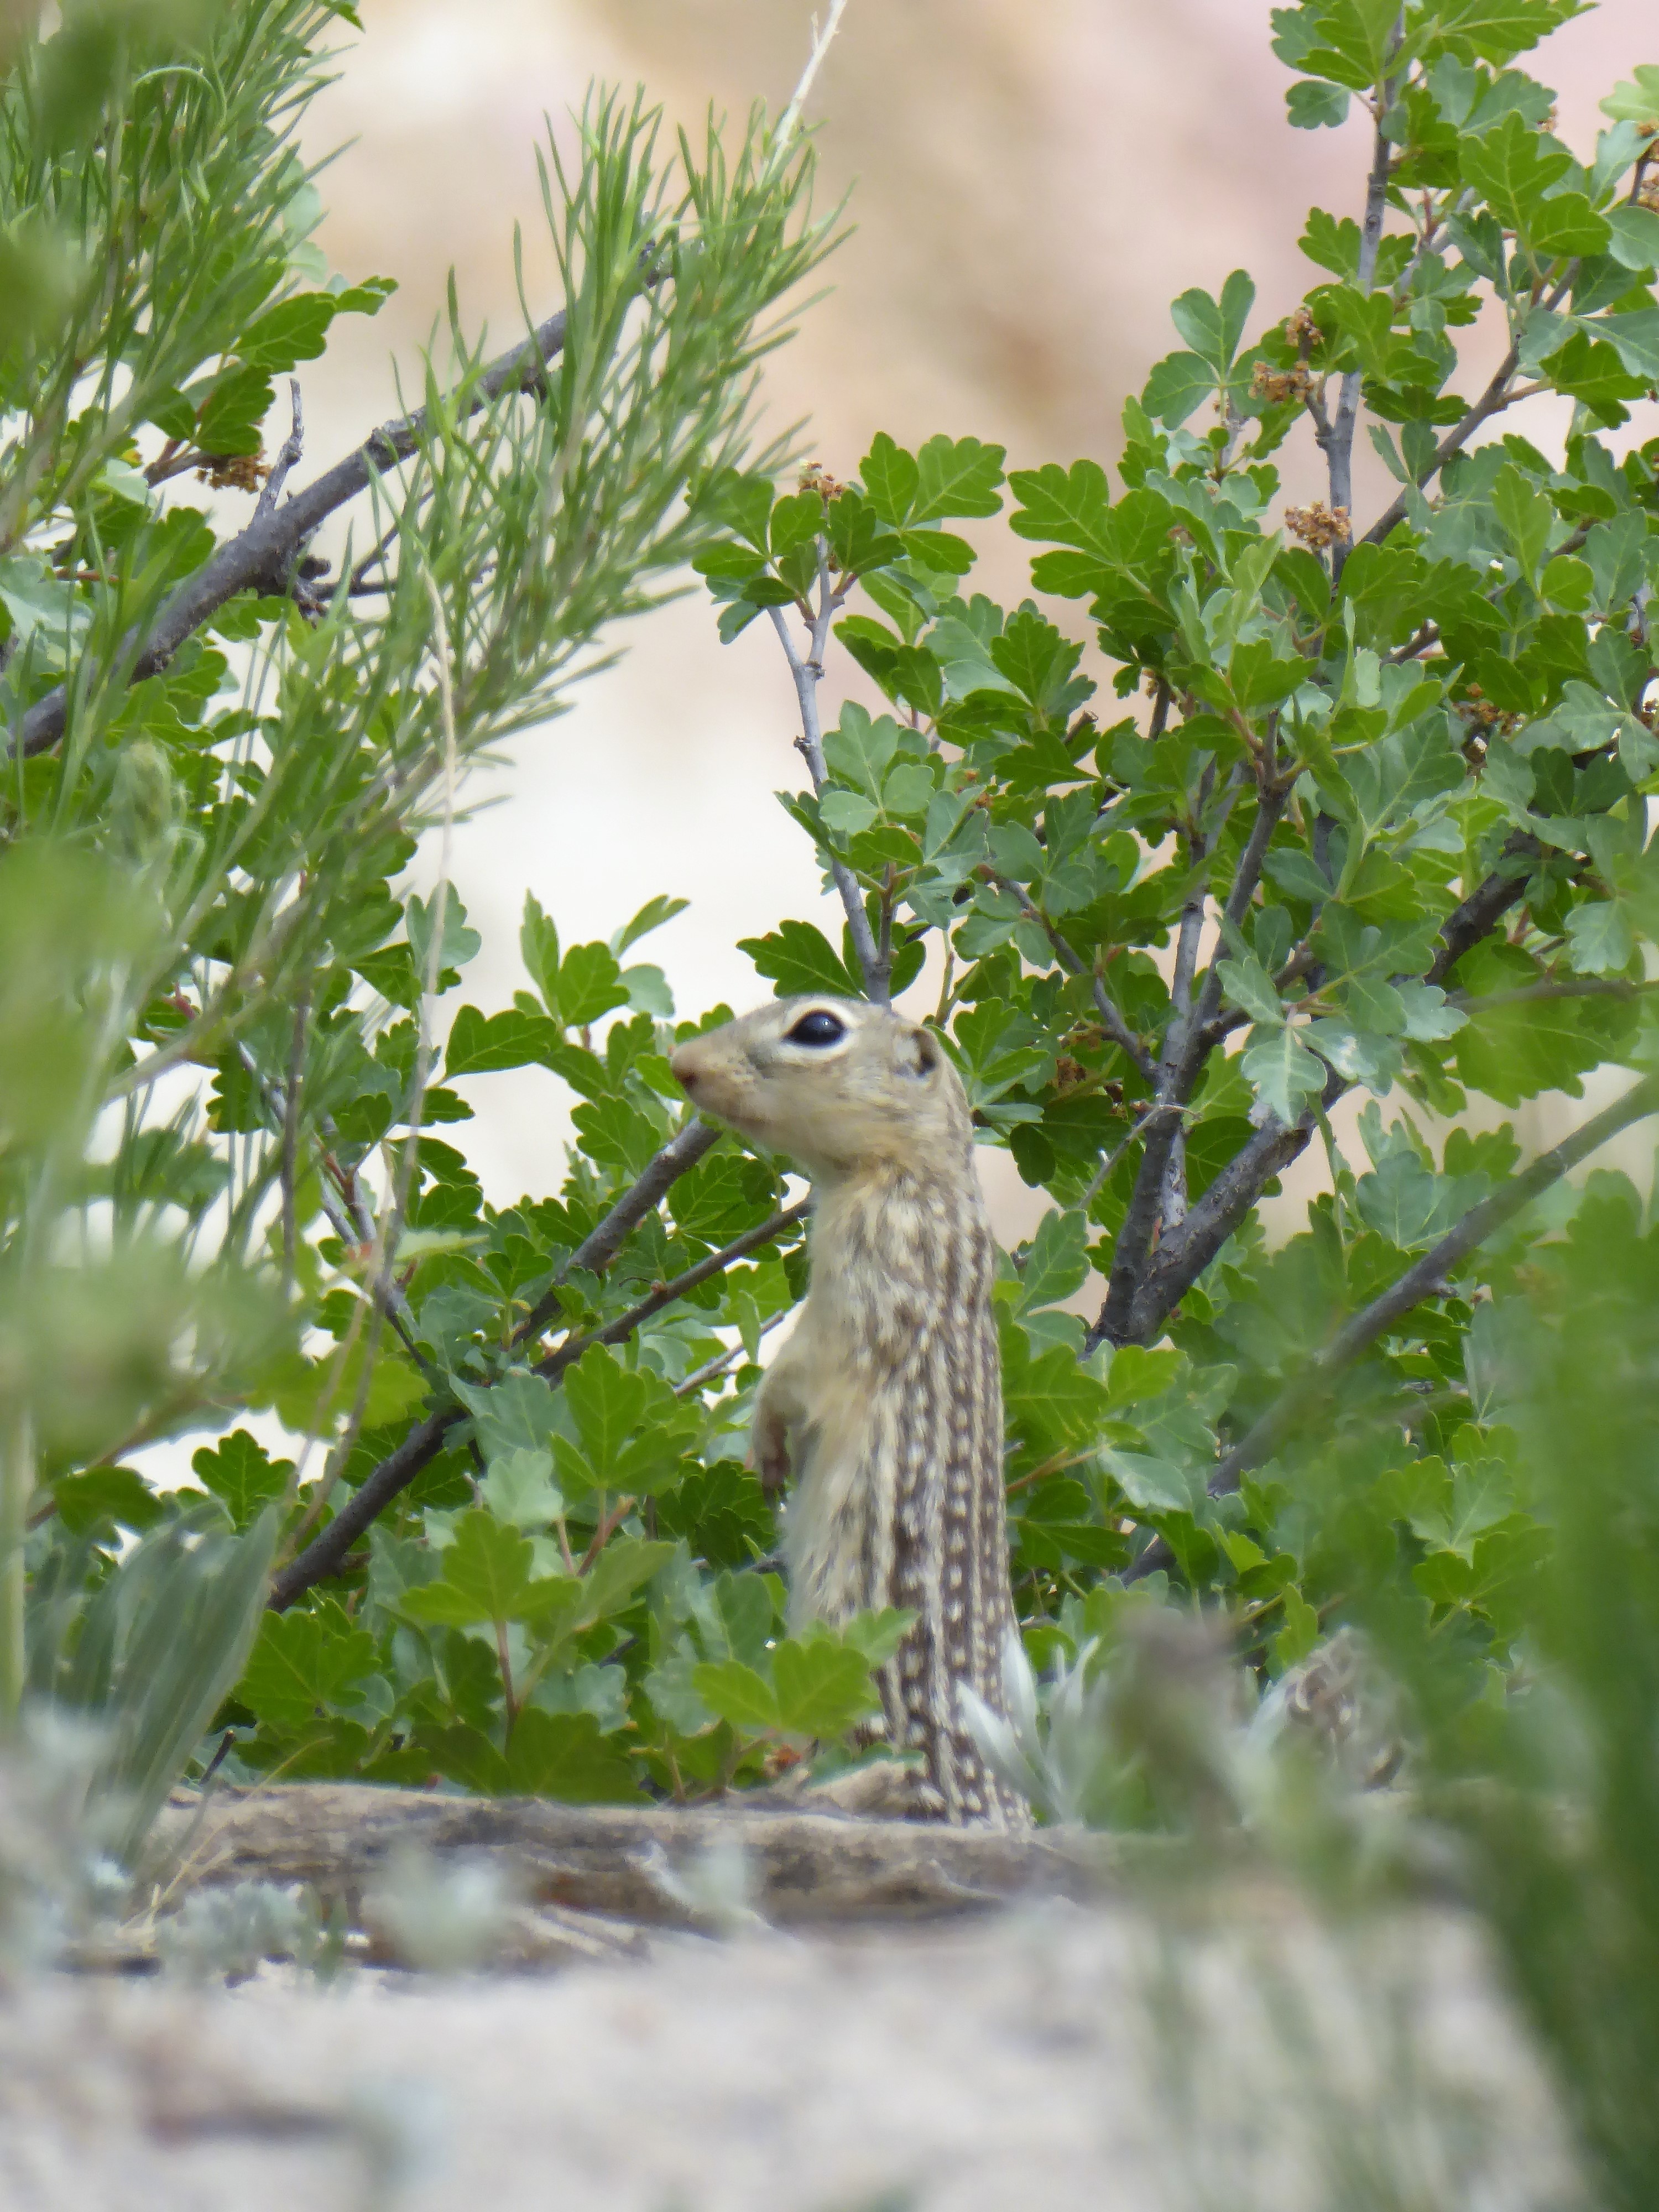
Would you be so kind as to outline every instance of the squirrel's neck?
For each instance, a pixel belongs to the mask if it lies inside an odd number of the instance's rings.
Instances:
[[[863,1164],[857,1171],[827,1175],[816,1180],[811,1242],[813,1299],[820,1305],[839,1303],[848,1292],[862,1301],[883,1280],[926,1292],[948,1273],[954,1277],[963,1249],[988,1242],[990,1231],[982,1193],[969,1147],[957,1158],[953,1148],[925,1165],[890,1160]]]

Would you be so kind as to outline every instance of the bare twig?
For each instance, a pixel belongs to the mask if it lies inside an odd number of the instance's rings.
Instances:
[[[806,1214],[811,1200],[806,1199],[777,1212],[672,1280],[657,1285],[646,1298],[610,1323],[579,1339],[569,1340],[535,1364],[534,1372],[553,1382],[593,1346],[623,1342],[655,1314],[773,1239]]]
[[[280,449],[256,504],[255,520],[269,517],[275,510],[287,477],[302,456],[304,432],[301,387],[297,379],[290,379],[291,429]]]
[[[1518,347],[1511,345],[1480,398],[1440,442],[1416,487],[1404,487],[1359,542],[1381,544],[1406,514],[1410,489],[1425,489],[1485,422],[1509,404],[1508,386],[1518,364]]]
[[[784,608],[774,606],[768,610],[785,653],[794,684],[802,724],[802,735],[798,746],[806,763],[815,792],[821,793],[828,779],[817,702],[817,686],[823,674],[823,659],[830,622],[845,596],[833,591],[820,541],[819,604],[813,615],[806,653],[799,653],[790,634]],[[860,888],[848,865],[831,854],[830,866],[870,999],[879,1005],[890,1004],[890,957],[884,960],[872,932]]]
[[[552,1285],[514,1331],[512,1340],[516,1346],[539,1334],[561,1310],[556,1289],[574,1273],[602,1273],[632,1231],[658,1205],[673,1182],[696,1164],[719,1141],[721,1131],[694,1117],[656,1155],[643,1171],[559,1269]]]
[[[775,161],[786,150],[799,125],[804,105],[824,58],[838,31],[848,0],[833,0],[830,13],[821,32],[814,18],[812,25],[813,40],[808,59],[792,96],[781,118],[775,138]]]
[[[354,1544],[384,1510],[441,1454],[450,1430],[468,1418],[464,1408],[449,1405],[427,1415],[370,1474],[307,1548],[274,1576],[269,1602],[272,1609],[282,1611],[311,1586],[339,1572]],[[657,1157],[567,1263],[561,1277],[580,1265],[596,1269],[607,1264],[630,1231],[659,1200],[676,1175],[684,1173],[717,1139],[719,1133],[695,1121]],[[669,1302],[666,1298],[651,1300],[629,1317],[633,1327]],[[780,1218],[775,1215],[751,1241],[738,1239],[749,1247],[779,1233]],[[676,1296],[696,1285],[683,1276],[673,1288]],[[705,1261],[696,1279],[704,1280],[717,1269]],[[733,1247],[720,1257],[730,1265]],[[606,1331],[602,1340],[620,1340]]]
[[[1289,790],[1273,781],[1260,794],[1257,812],[1223,909],[1224,921],[1232,927],[1240,924],[1257,887],[1271,840],[1287,802]],[[1224,941],[1209,966],[1188,1034],[1182,1071],[1183,1093],[1189,1091],[1212,1043],[1206,1034],[1218,1011],[1222,986],[1218,968]]]
[[[296,1495],[310,1452],[366,1320],[369,1330],[355,1399],[343,1431],[331,1449],[325,1474],[288,1544],[289,1552],[302,1542],[327,1508],[362,1426],[374,1372],[380,1322],[393,1300],[392,1264],[418,1166],[420,1131],[434,1053],[430,1018],[442,970],[442,949],[447,914],[458,768],[458,747],[447,628],[436,585],[428,570],[424,578],[434,620],[434,656],[443,738],[442,804],[437,878],[428,911],[428,939],[416,1018],[416,1044],[404,1140],[397,1174],[376,1224],[367,1273],[372,1303],[356,1307],[342,1344],[312,1432],[307,1437],[289,1483],[289,1496]]]
[[[1387,195],[1392,147],[1382,127],[1394,94],[1391,82],[1379,88],[1371,167],[1368,179],[1365,210],[1361,229],[1356,280],[1361,291],[1369,291],[1374,276],[1388,203]],[[1327,458],[1329,504],[1333,511],[1351,514],[1352,501],[1352,457],[1362,390],[1362,373],[1357,367],[1344,374],[1339,391],[1338,407],[1328,436],[1319,437]],[[1332,546],[1332,578],[1340,577],[1347,550],[1346,542]]]
[[[1171,1102],[1155,1102],[1137,1118],[1128,1132],[1102,1161],[1079,1202],[1079,1209],[1086,1218],[1092,1205],[1123,1158],[1152,1121],[1163,1115],[1185,1113],[1185,1108]]]
[[[297,1238],[296,1194],[300,1114],[311,1000],[309,987],[302,988],[295,1011],[282,1121],[281,1188],[283,1285],[285,1292],[291,1293],[294,1280]]]
[[[748,1346],[740,1342],[684,1376],[674,1388],[676,1396],[688,1396],[723,1376],[732,1366],[748,1356]],[[763,1338],[769,1334],[789,1318],[790,1309],[767,1317],[760,1323],[757,1334]]]
[[[1533,863],[1541,857],[1542,846],[1529,832],[1514,831],[1505,842],[1500,864],[1449,916],[1440,929],[1440,947],[1424,980],[1438,986],[1464,954],[1487,935],[1502,915],[1526,896]]]
[[[219,549],[169,597],[147,632],[131,631],[118,650],[112,666],[127,682],[141,681],[166,666],[185,641],[228,601],[246,589],[284,590],[291,567],[307,540],[326,517],[362,492],[374,477],[413,455],[428,434],[428,413],[422,410],[376,429],[357,449],[281,507],[255,516],[246,528]],[[475,413],[508,391],[528,389],[566,342],[567,310],[562,309],[479,374],[453,402],[459,420]],[[38,700],[22,717],[15,744],[27,757],[50,749],[64,733],[70,690],[65,683]],[[641,284],[652,282],[650,271],[641,272]],[[95,673],[94,683],[112,670]]]

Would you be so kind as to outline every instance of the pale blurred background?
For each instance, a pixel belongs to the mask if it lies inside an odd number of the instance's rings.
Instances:
[[[830,290],[766,371],[769,427],[809,420],[802,450],[849,474],[878,428],[911,443],[940,429],[1005,443],[1012,466],[1117,455],[1121,399],[1173,344],[1169,297],[1246,265],[1258,283],[1256,323],[1285,313],[1312,278],[1294,243],[1310,202],[1358,213],[1368,151],[1356,119],[1338,131],[1292,132],[1283,118],[1287,73],[1270,52],[1266,0],[854,0],[812,94],[826,204],[850,187],[854,234],[828,267]],[[307,135],[313,158],[349,141],[321,183],[330,212],[319,241],[340,271],[395,276],[401,289],[375,321],[344,317],[303,378],[309,474],[398,409],[390,352],[412,385],[453,264],[465,315],[509,343],[521,328],[511,264],[514,221],[523,222],[537,316],[556,304],[534,162],[546,115],[568,147],[568,112],[592,79],[647,88],[675,124],[787,100],[811,43],[805,0],[368,0],[366,38],[341,50],[339,81],[315,106]],[[820,910],[817,869],[771,794],[799,780],[793,698],[775,635],[763,623],[723,649],[701,592],[630,628],[623,661],[575,693],[570,714],[516,741],[510,769],[475,777],[468,800],[497,799],[457,832],[453,872],[485,946],[458,994],[495,1012],[524,981],[515,941],[524,891],[532,889],[568,939],[606,936],[659,890],[689,896],[692,908],[641,953],[665,967],[684,1011],[768,995],[735,940]],[[524,1070],[466,1085],[478,1114],[465,1140],[492,1199],[553,1189],[561,1176],[565,1094],[550,1074]],[[1534,65],[1558,90],[1563,135],[1587,153],[1601,95],[1659,49],[1652,0],[1611,0],[1559,33]],[[1004,1241],[1024,1232],[1042,1209],[1001,1154],[981,1154]],[[1013,600],[1027,588],[1024,550],[997,525],[981,525],[981,587]],[[1547,1141],[1586,1109],[1552,1100],[1528,1115],[1528,1140]],[[839,652],[830,665],[826,720],[861,680]],[[1317,489],[1305,441],[1285,456],[1291,495]],[[1384,503],[1363,438],[1359,520]],[[1056,617],[1081,635],[1081,608],[1066,603]],[[1626,1158],[1636,1168],[1651,1150],[1637,1133]]]

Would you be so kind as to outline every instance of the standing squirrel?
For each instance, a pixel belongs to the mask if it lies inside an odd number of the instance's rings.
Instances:
[[[907,1608],[918,1617],[878,1677],[889,1745],[923,1753],[914,1810],[955,1824],[1024,1825],[1027,1808],[988,1768],[962,1718],[957,1690],[965,1684],[1000,1712],[1004,1642],[1016,1629],[1008,1567],[999,1346],[991,1297],[996,1253],[973,1159],[973,1127],[961,1083],[935,1036],[883,1006],[835,998],[783,999],[678,1048],[671,1067],[697,1107],[799,1164],[814,1183],[810,1290],[794,1330],[763,1377],[756,1404],[750,1456],[769,1487],[795,1476],[787,1534],[793,1624],[839,1624],[860,1609]]]

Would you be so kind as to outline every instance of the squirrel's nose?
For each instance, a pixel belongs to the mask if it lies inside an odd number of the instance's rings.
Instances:
[[[689,1093],[693,1093],[702,1070],[693,1046],[689,1043],[678,1048],[671,1057],[669,1063],[671,1073]]]

